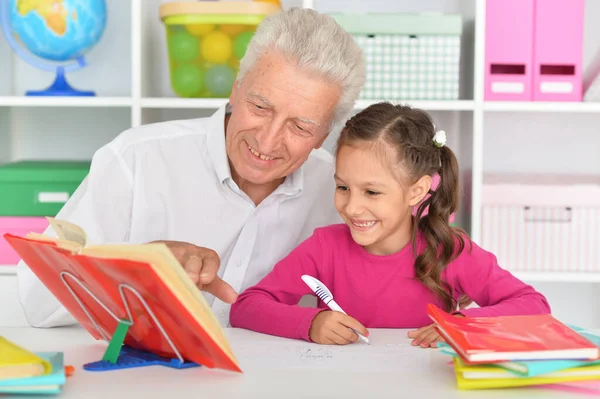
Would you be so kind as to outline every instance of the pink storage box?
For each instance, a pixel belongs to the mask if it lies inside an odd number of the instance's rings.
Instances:
[[[0,266],[5,265],[15,266],[21,259],[4,238],[4,234],[9,233],[15,235],[24,236],[30,232],[43,233],[48,226],[48,221],[43,217],[0,217]]]
[[[501,267],[513,271],[542,272],[600,272],[600,176],[583,177],[579,176],[524,175],[485,175],[482,191],[482,247],[495,254]]]
[[[485,63],[485,100],[492,101],[530,101],[532,97],[532,70],[534,41],[532,24],[534,20],[534,0],[487,0],[486,5]]]
[[[533,67],[533,101],[582,101],[584,18],[585,0],[537,0],[535,5],[534,40],[535,45]]]

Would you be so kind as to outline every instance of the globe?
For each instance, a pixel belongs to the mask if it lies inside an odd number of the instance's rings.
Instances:
[[[107,13],[105,0],[1,0],[0,7],[3,32],[12,49],[27,62],[40,69],[56,73],[56,79],[48,89],[40,91],[27,91],[27,95],[49,95],[94,96],[95,92],[74,90],[66,81],[65,73],[80,69],[86,65],[84,55],[99,42],[105,30]]]

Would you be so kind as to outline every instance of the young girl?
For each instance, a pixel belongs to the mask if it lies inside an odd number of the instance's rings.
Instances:
[[[418,328],[409,333],[414,345],[429,347],[441,340],[426,313],[427,304],[432,303],[459,316],[487,316],[550,313],[549,305],[543,296],[498,265],[495,256],[471,242],[465,233],[449,224],[450,215],[456,211],[459,197],[458,181],[459,171],[455,155],[445,144],[445,132],[435,132],[434,124],[426,112],[406,106],[378,103],[367,108],[350,119],[342,130],[337,145],[335,182],[336,186],[335,205],[345,223],[320,228],[277,264],[269,275],[240,295],[230,312],[230,325],[268,334],[326,344],[349,344],[359,338],[349,327],[368,337],[367,328]],[[321,280],[331,291],[335,300],[347,314],[331,310],[319,300],[317,308],[299,307],[298,302],[305,295],[313,293],[300,277],[306,274]],[[466,300],[473,300],[480,308],[456,309]],[[431,191],[432,176],[439,175],[439,187]]]

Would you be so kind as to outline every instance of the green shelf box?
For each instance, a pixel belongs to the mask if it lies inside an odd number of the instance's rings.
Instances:
[[[89,171],[90,161],[67,161],[25,160],[0,165],[0,216],[55,216],[60,210],[86,177]]]

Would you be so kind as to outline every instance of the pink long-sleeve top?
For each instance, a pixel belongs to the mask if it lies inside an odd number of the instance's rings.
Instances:
[[[318,229],[308,238],[277,264],[270,273],[257,284],[243,292],[232,306],[230,314],[230,324],[234,327],[240,327],[267,334],[310,341],[309,331],[313,318],[327,307],[320,299],[316,308],[297,306],[302,296],[313,293],[300,277],[305,274],[315,277],[327,286],[342,309],[368,328],[418,328],[432,323],[426,313],[426,305],[431,302],[442,308],[442,301],[416,278],[414,267],[415,257],[410,243],[397,253],[386,256],[372,255],[353,241],[349,228],[344,223]],[[464,251],[444,269],[442,278],[448,283],[455,299],[465,294],[481,307],[460,310],[466,316],[488,316],[550,313],[550,307],[544,296],[500,267],[494,255],[467,241]],[[425,245],[419,241],[418,251]]]

